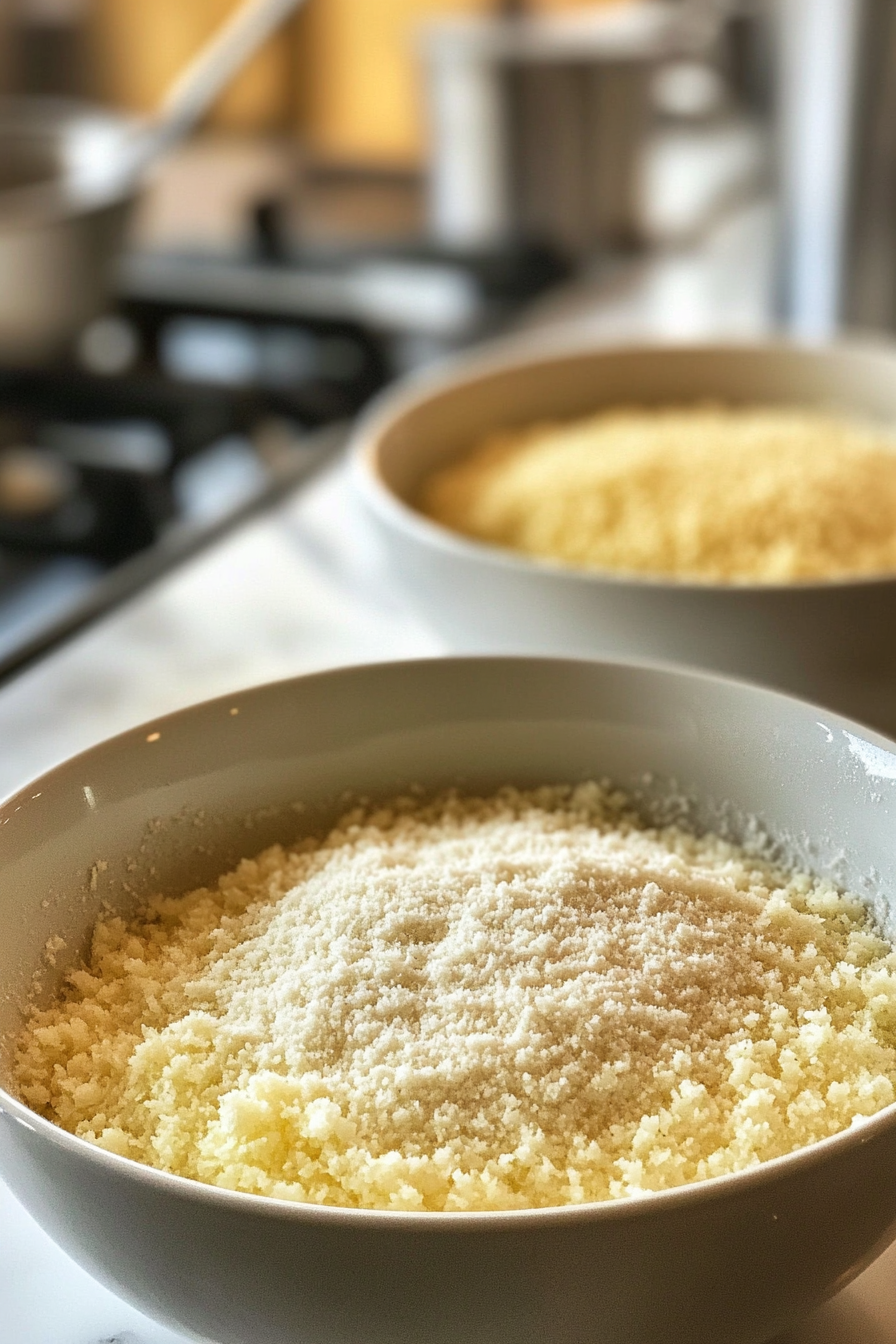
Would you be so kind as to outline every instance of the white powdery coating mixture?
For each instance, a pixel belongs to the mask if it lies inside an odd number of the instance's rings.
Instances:
[[[508,788],[487,799],[444,795],[426,804],[409,799],[347,814],[326,839],[267,851],[206,888],[177,899],[158,898],[133,926],[113,918],[97,926],[89,967],[73,972],[63,1002],[33,1015],[19,1048],[18,1081],[24,1100],[64,1127],[111,1151],[214,1185],[313,1203],[409,1210],[478,1210],[557,1205],[630,1196],[741,1170],[842,1130],[893,1101],[896,1072],[896,955],[872,925],[862,901],[803,874],[785,873],[712,836],[643,828],[621,795],[592,784],[522,792]]]

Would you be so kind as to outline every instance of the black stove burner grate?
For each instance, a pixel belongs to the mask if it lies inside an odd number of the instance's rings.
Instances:
[[[0,368],[0,681],[17,672],[110,608],[299,483],[319,460],[321,424],[346,418],[382,383],[378,364],[368,360],[366,382],[356,382],[341,399],[309,386],[274,389],[183,381],[162,373],[144,329],[142,361],[124,376],[100,376],[71,365],[55,368]]]
[[[85,330],[69,362],[50,368],[0,368],[0,679],[8,677],[240,520],[293,488],[324,454],[320,432],[348,421],[397,373],[496,331],[519,306],[567,273],[565,263],[537,246],[460,256],[422,245],[353,253],[286,251],[263,207],[258,213],[253,245],[241,257],[145,253],[124,258],[116,307]]]

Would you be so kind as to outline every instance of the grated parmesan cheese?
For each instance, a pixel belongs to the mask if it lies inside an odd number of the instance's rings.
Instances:
[[[896,954],[876,931],[859,899],[803,874],[783,872],[712,836],[698,838],[677,828],[645,829],[620,794],[590,784],[472,798],[450,795],[349,812],[325,839],[269,849],[206,888],[179,898],[158,897],[133,925],[112,917],[97,924],[89,964],[74,971],[59,1003],[33,1014],[18,1050],[17,1075],[23,1099],[63,1127],[113,1152],[213,1185],[318,1204],[409,1210],[490,1210],[617,1199],[737,1171],[837,1132],[892,1103],[896,1081]]]
[[[721,583],[785,583],[895,573],[896,561],[896,440],[883,430],[820,412],[799,409],[703,405],[683,408],[617,409],[563,425],[545,425],[493,434],[462,459],[435,472],[424,485],[419,507],[435,520],[470,537],[573,566],[660,578]]]

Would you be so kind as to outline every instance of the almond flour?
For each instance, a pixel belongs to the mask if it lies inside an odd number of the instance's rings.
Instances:
[[[574,566],[656,578],[732,584],[802,582],[896,573],[896,440],[883,430],[816,411],[769,407],[705,406],[652,409],[616,409],[564,425],[541,425],[492,435],[465,457],[440,469],[425,483],[419,507],[433,519],[472,538]]]

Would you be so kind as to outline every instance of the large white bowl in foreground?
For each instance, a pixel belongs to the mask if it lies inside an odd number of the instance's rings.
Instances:
[[[577,417],[610,405],[655,405],[705,400],[824,407],[896,425],[896,346],[882,344],[805,348],[779,343],[735,345],[544,348],[528,343],[524,348],[468,356],[440,372],[419,377],[385,395],[361,422],[355,434],[355,477],[379,535],[392,580],[455,651],[528,653],[676,661],[753,679],[806,696],[896,734],[896,577],[786,585],[721,585],[658,581],[570,569],[470,540],[425,518],[413,506],[422,481],[434,468],[464,453],[493,428]]]
[[[760,1344],[850,1281],[896,1234],[896,1105],[835,1138],[741,1174],[630,1201],[509,1213],[407,1214],[305,1206],[213,1188],[142,1167],[63,1132],[15,1099],[8,1057],[36,971],[46,996],[82,949],[101,906],[127,911],[142,894],[189,889],[274,839],[292,839],[300,826],[319,827],[344,808],[345,789],[383,797],[413,782],[434,789],[452,783],[483,789],[609,776],[648,797],[689,796],[695,820],[746,831],[755,819],[797,859],[877,899],[886,919],[896,911],[896,758],[888,743],[822,711],[767,691],[702,675],[576,662],[491,659],[434,661],[344,670],[267,686],[185,711],[107,742],[50,772],[0,807],[0,1081],[0,1174],[46,1231],[85,1268],[152,1317],[222,1344]],[[48,940],[65,939],[54,966],[47,961]]]

